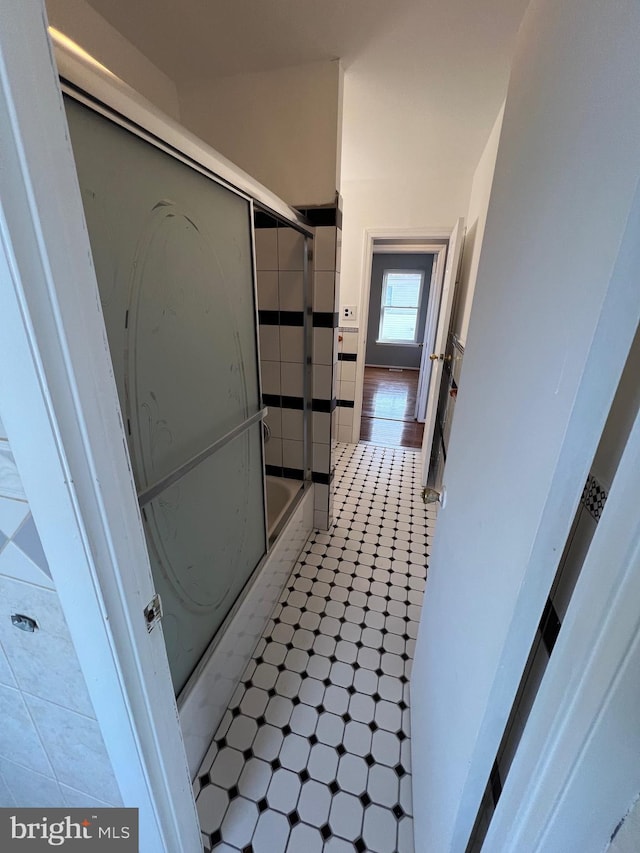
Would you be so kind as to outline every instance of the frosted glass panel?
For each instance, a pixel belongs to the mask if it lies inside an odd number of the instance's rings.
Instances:
[[[259,406],[250,202],[70,98],[65,102],[118,391],[126,427],[134,475],[139,493],[154,485],[254,414]],[[266,550],[261,427],[259,422],[222,447],[143,507],[143,515],[155,584],[164,604],[163,631],[176,692],[183,686]]]
[[[138,488],[150,486],[258,409],[258,389],[249,202],[78,103],[67,98],[66,107],[119,393],[130,432],[130,447]]]
[[[258,423],[209,458],[145,507],[143,513],[156,590],[160,593],[164,612],[162,623],[176,693],[180,690],[265,551],[263,488],[260,433],[262,423]]]

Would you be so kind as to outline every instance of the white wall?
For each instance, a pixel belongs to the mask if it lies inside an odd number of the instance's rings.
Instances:
[[[452,329],[464,346],[466,342],[469,323],[486,220],[504,112],[504,105],[498,114],[474,174],[468,211],[466,217],[466,234],[459,282],[455,298],[454,315],[452,322]]]
[[[177,90],[172,80],[152,63],[84,0],[45,0],[49,23],[74,41],[117,76],[173,118],[180,119]]]
[[[342,167],[343,231],[340,304],[358,306],[358,314],[353,322],[345,321],[345,325],[359,325],[364,322],[362,301],[365,237],[365,230],[388,228],[395,231],[430,226],[435,230],[453,227],[457,218],[467,210],[476,155],[470,158],[463,145],[449,146],[436,120],[422,111],[422,106],[405,102],[402,87],[381,92],[375,80],[361,79],[347,71],[345,76],[344,95]],[[402,128],[402,139],[398,139],[398,127]]]
[[[256,73],[242,74],[203,82],[179,91],[182,122],[191,130],[290,204],[297,206],[308,206],[334,203],[339,180],[339,135],[341,118],[342,71],[338,61],[316,63]]]
[[[613,273],[640,172],[640,118],[636,106],[640,75],[637,59],[640,11],[631,0],[605,6],[596,0],[532,0],[521,29],[508,92],[462,373],[464,392],[457,402],[446,469],[447,504],[438,519],[412,679],[412,712],[419,721],[412,734],[417,849],[456,853],[464,849],[590,464],[637,324],[640,306],[634,269]],[[603,304],[615,312],[602,321]]]

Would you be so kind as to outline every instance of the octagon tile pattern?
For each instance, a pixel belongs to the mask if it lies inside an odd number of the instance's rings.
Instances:
[[[369,445],[338,445],[335,496],[335,523],[330,531],[312,533],[217,731],[194,784],[205,852],[252,853],[338,852],[413,853],[410,740],[409,680],[425,583],[429,541],[435,526],[436,508],[422,503],[419,473],[419,454],[413,451]]]

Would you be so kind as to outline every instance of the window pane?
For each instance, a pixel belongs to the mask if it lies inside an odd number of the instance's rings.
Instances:
[[[413,341],[415,337],[417,318],[417,309],[385,307],[382,311],[380,334],[380,340],[401,341]]]
[[[422,273],[411,273],[385,272],[385,285],[383,293],[383,306],[410,307],[418,308],[420,294],[422,279]]]

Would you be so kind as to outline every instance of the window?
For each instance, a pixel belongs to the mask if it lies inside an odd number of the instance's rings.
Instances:
[[[378,343],[416,343],[419,307],[424,275],[423,271],[409,271],[385,270],[383,276]]]

